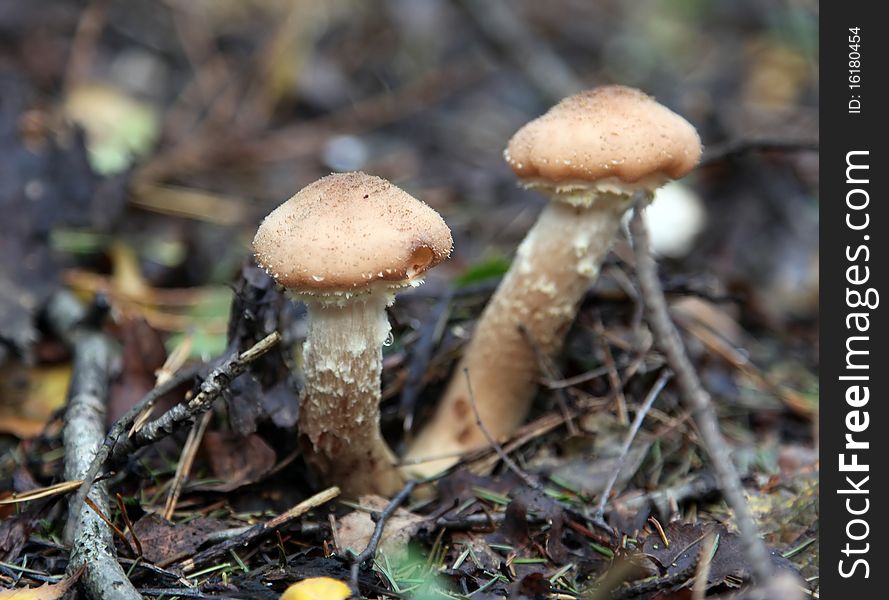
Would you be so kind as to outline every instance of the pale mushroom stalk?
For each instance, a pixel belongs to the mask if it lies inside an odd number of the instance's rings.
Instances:
[[[513,263],[476,325],[475,332],[430,422],[423,428],[407,452],[408,472],[413,476],[432,476],[456,462],[455,455],[487,446],[487,433],[498,441],[513,433],[526,418],[541,374],[540,361],[556,359],[582,298],[596,276],[636,191],[649,196],[666,181],[685,175],[700,159],[700,138],[688,122],[640,91],[618,86],[607,86],[571,96],[517,131],[503,155],[524,186],[539,191],[551,200],[519,248]],[[486,432],[477,426],[473,402]],[[473,392],[471,398],[464,371],[468,372]]]
[[[307,462],[326,483],[338,485],[346,495],[354,498],[367,493],[392,495],[404,485],[393,455],[380,432],[382,348],[390,332],[386,309],[393,302],[396,291],[419,284],[425,272],[449,256],[452,244],[451,233],[439,215],[432,209],[386,181],[363,173],[334,174],[311,184],[272,212],[259,227],[253,245],[258,262],[297,299],[307,304],[308,330],[303,349],[304,388],[299,417],[300,442]]]
[[[379,425],[380,380],[382,368],[382,347],[391,330],[385,308],[395,300],[392,292],[382,291],[343,301],[302,297],[308,309],[308,332],[303,348],[303,370],[307,392],[300,411],[300,432],[309,443],[304,445],[308,461],[332,481],[342,482],[345,491],[375,489],[387,494],[397,491],[403,483],[394,465],[396,458],[381,436]]]
[[[408,467],[410,474],[432,475],[454,463],[453,454],[486,445],[487,441],[481,429],[476,426],[471,401],[475,402],[479,418],[492,436],[499,438],[512,432],[521,424],[530,409],[540,374],[538,352],[548,357],[558,354],[584,294],[598,275],[600,267],[620,227],[623,215],[630,205],[633,192],[599,191],[586,186],[560,191],[556,189],[545,190],[551,200],[518,248],[511,267],[486,307],[473,333],[473,338],[455,372],[462,375],[451,379],[434,417],[410,447],[409,458],[439,458]],[[474,394],[471,399],[463,369],[468,370]]]

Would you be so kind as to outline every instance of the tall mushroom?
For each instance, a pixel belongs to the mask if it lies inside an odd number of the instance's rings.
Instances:
[[[329,175],[307,186],[267,216],[258,229],[253,244],[258,263],[308,309],[308,333],[303,349],[305,388],[299,415],[300,440],[308,461],[326,481],[337,484],[350,496],[371,493],[390,495],[401,487],[402,481],[392,453],[381,436],[379,421],[380,384],[382,347],[390,331],[386,308],[393,303],[396,290],[420,284],[425,271],[449,257],[452,245],[451,231],[434,210],[385,180],[361,172]]]
[[[622,86],[604,86],[566,98],[543,115],[525,125],[512,137],[503,156],[525,187],[539,191],[551,200],[519,247],[514,262],[480,318],[470,342],[430,423],[422,430],[408,451],[408,459],[452,455],[485,446],[488,442],[476,422],[464,369],[468,372],[479,417],[492,437],[501,438],[512,433],[527,415],[540,373],[535,349],[550,358],[557,355],[583,295],[595,278],[635,191],[647,192],[648,197],[667,180],[682,177],[698,163],[701,153],[700,139],[692,125],[642,92]],[[451,465],[457,459],[452,456],[420,463],[410,469],[414,474],[431,475]]]

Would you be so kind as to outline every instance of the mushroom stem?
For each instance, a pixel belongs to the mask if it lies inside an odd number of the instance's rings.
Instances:
[[[520,246],[511,267],[478,321],[474,334],[433,417],[409,449],[408,458],[419,459],[450,455],[484,447],[488,442],[476,422],[463,369],[468,370],[480,419],[493,438],[499,439],[512,433],[527,416],[540,374],[538,361],[532,342],[544,356],[556,357],[585,292],[598,274],[602,262],[619,228],[622,216],[630,204],[631,195],[587,189],[582,197],[576,188],[567,193],[555,190],[550,191],[552,198]],[[419,463],[410,467],[410,475],[430,476],[451,466],[458,458],[449,457]]]
[[[382,347],[390,331],[386,308],[395,299],[391,291],[374,291],[365,295],[350,298],[302,297],[308,309],[308,333],[303,349],[305,392],[300,409],[299,426],[306,459],[325,480],[338,483],[345,494],[355,497],[361,494],[374,493],[387,496],[397,492],[404,484],[395,466],[396,458],[383,439],[380,430],[380,379],[382,368]]]

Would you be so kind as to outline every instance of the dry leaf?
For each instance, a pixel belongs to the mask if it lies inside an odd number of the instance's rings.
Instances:
[[[399,507],[387,521],[381,540],[379,548],[384,552],[395,562],[406,555],[408,543],[427,519]],[[357,554],[363,551],[369,543],[375,528],[375,524],[368,512],[359,510],[350,513],[339,519],[336,539],[341,551],[351,549]],[[379,496],[369,495],[360,497],[360,505],[382,513],[390,501]]]
[[[0,432],[12,434],[22,439],[29,439],[41,433],[54,413],[64,405],[71,374],[70,365],[32,367],[23,367],[16,365],[4,366],[0,375]]]
[[[226,528],[225,524],[218,520],[206,518],[198,518],[186,523],[173,523],[154,513],[149,513],[140,518],[134,525],[135,533],[142,545],[145,558],[150,562],[163,564],[176,558],[192,554],[205,542],[208,534]]]
[[[203,449],[214,475],[220,482],[193,486],[191,489],[220,492],[227,492],[259,481],[268,474],[275,465],[276,455],[274,451],[260,436],[253,434],[243,437],[235,433],[208,431],[203,438]]]

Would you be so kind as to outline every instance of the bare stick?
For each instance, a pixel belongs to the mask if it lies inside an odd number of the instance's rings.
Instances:
[[[225,391],[232,380],[245,372],[250,363],[262,356],[280,341],[280,334],[274,332],[243,353],[234,355],[212,371],[201,385],[199,393],[186,403],[176,405],[157,419],[147,424],[132,436],[116,445],[108,460],[113,463],[117,463],[137,449],[155,442],[186,426],[209,409],[217,398]]]
[[[370,516],[376,523],[374,531],[366,548],[359,554],[352,558],[350,573],[351,587],[357,598],[362,598],[358,589],[359,568],[362,564],[374,556],[382,538],[386,523],[398,508],[412,493],[418,482],[413,480],[407,482],[401,490],[380,514],[374,513]]]
[[[616,403],[618,420],[621,425],[626,425],[628,422],[628,415],[626,405],[626,400],[623,391],[623,385],[615,363],[609,342],[606,338],[604,327],[600,318],[596,321],[595,331],[599,339],[604,356],[604,360],[609,380],[609,383],[614,393]]]
[[[69,480],[82,479],[103,440],[110,379],[116,357],[115,348],[105,335],[81,324],[87,311],[71,294],[61,293],[53,297],[47,307],[47,320],[51,326],[72,348],[74,357],[63,432],[65,476]],[[90,566],[81,581],[89,597],[104,600],[137,600],[141,597],[129,580],[117,560],[112,531],[97,513],[109,513],[109,500],[105,483],[99,482],[92,487],[89,496],[98,511],[70,502],[66,537],[72,544],[68,569],[73,572],[84,565]]]
[[[637,512],[652,507],[657,514],[665,518],[671,514],[674,505],[693,499],[701,499],[718,490],[718,485],[711,471],[705,471],[695,475],[689,476],[670,486],[661,488],[641,495],[631,493],[625,494],[611,503],[619,503],[625,510]]]
[[[72,509],[80,510],[93,482],[118,441],[120,437],[138,415],[154,406],[156,401],[183,383],[193,378],[198,373],[199,367],[192,367],[179,372],[165,383],[157,386],[147,394],[112,426],[91,461],[76,495],[71,500]]]
[[[705,538],[703,547],[700,552],[700,558],[698,564],[692,587],[692,600],[705,600],[707,585],[711,569],[712,561],[718,548],[720,535],[716,533],[711,533]]]
[[[182,563],[182,572],[189,572],[215,559],[231,550],[239,548],[261,537],[275,532],[293,520],[337,497],[340,493],[340,489],[334,486],[326,489],[299,503],[283,513],[266,522],[255,525],[232,537],[208,548]]]
[[[468,368],[464,368],[463,373],[466,379],[469,399],[475,418],[476,423],[491,447],[508,468],[512,471],[524,482],[531,488],[539,490],[541,486],[518,466],[508,455],[497,441],[492,436],[483,423],[477,407],[469,373]]]
[[[556,381],[562,379],[551,359],[542,351],[530,332],[524,324],[520,324],[519,329],[535,356],[540,371],[545,379],[549,381]],[[550,387],[549,389],[555,391],[557,402],[561,413],[564,417],[569,436],[573,437],[577,436],[579,432],[570,412],[567,397],[567,393],[564,388],[558,387]]]
[[[135,549],[135,555],[138,557],[142,557],[144,553],[140,540],[136,534],[132,523],[129,517],[124,500],[120,493],[115,493],[115,499],[125,526],[125,531],[129,531],[133,539],[133,545]]]
[[[83,479],[83,483],[71,502],[72,510],[82,511],[83,501],[98,473],[107,462],[116,463],[137,448],[154,442],[164,437],[180,426],[190,418],[201,413],[209,407],[228,382],[242,373],[248,364],[266,352],[280,340],[280,335],[276,331],[239,356],[235,355],[212,372],[202,386],[199,395],[187,405],[178,405],[156,420],[135,432],[124,442],[118,443],[121,436],[139,415],[150,409],[157,400],[183,383],[193,378],[203,365],[184,369],[155,388],[144,397],[114,424],[95,454]],[[200,405],[203,410],[195,410],[192,416],[183,406],[190,406],[199,400],[207,402],[206,406]],[[204,395],[205,387],[216,393],[211,397]],[[169,425],[169,431],[158,425]],[[175,416],[181,420],[173,423]]]
[[[175,508],[185,483],[189,475],[199,447],[213,412],[208,411],[192,426],[184,445],[170,491],[167,497],[163,517],[168,520],[172,519]]]
[[[628,453],[646,415],[663,388],[672,376],[671,372],[665,370],[655,382],[638,411],[623,443],[617,463],[606,485],[601,494],[592,519],[598,525],[608,529],[603,518],[605,508],[609,496],[624,466]]]
[[[715,473],[724,497],[735,513],[735,519],[743,540],[746,553],[755,577],[762,582],[768,581],[773,571],[768,552],[759,535],[746,503],[737,471],[731,459],[729,449],[721,433],[713,404],[708,392],[703,388],[686,353],[681,339],[669,315],[666,301],[657,276],[657,267],[651,255],[648,232],[643,219],[641,203],[637,201],[630,224],[636,263],[636,268],[644,303],[648,312],[648,320],[655,336],[676,376],[682,399],[691,410],[698,425],[702,439],[713,463]]]
[[[91,499],[88,495],[85,499],[86,505],[98,515],[108,526],[117,537],[123,541],[131,556],[137,556],[136,550],[127,538],[124,532],[118,527],[114,523]]]

